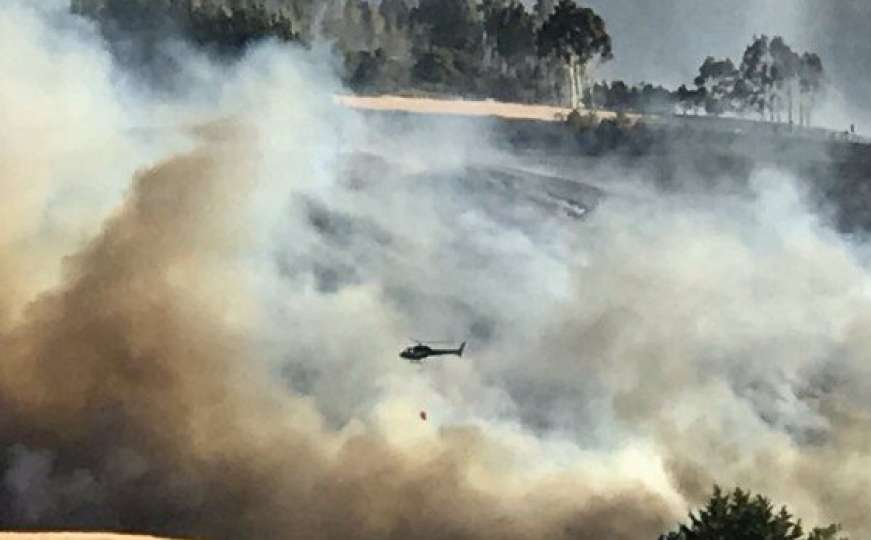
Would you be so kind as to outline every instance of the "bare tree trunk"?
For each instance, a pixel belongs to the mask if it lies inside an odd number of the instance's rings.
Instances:
[[[769,107],[769,121],[773,123],[778,122],[778,95],[776,89],[772,89],[770,94]]]
[[[807,109],[807,124],[810,128],[812,121],[812,116],[813,110],[815,106],[815,96],[812,92],[809,95],[809,101]]]
[[[809,126],[809,115],[807,99],[807,92],[802,92],[800,96],[799,104],[800,112],[800,125],[804,127]]]
[[[577,106],[577,99],[576,72],[576,60],[574,56],[571,56],[569,62],[569,71],[568,78],[569,76],[570,96],[570,107],[573,111]]]
[[[789,80],[787,87],[787,97],[788,117],[788,121],[790,126],[794,125],[793,124],[793,81]]]
[[[569,108],[573,108],[575,100],[575,96],[574,77],[574,67],[573,62],[570,61],[568,68],[569,97]]]
[[[783,105],[784,101],[783,96],[783,87],[778,88],[776,95],[776,123],[783,123]]]
[[[572,108],[575,102],[575,85],[574,80],[575,68],[570,59],[569,61],[568,69],[569,87],[569,108]]]
[[[804,92],[799,92],[798,97],[798,123],[799,127],[804,127]]]

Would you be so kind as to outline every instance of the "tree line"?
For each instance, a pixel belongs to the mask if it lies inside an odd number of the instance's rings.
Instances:
[[[800,55],[789,47],[781,36],[771,39],[763,35],[755,38],[747,47],[739,66],[728,58],[719,59],[709,56],[703,62],[691,88],[685,84],[673,91],[660,86],[645,84],[630,87],[624,81],[598,82],[589,87],[582,98],[586,108],[654,114],[667,114],[675,112],[720,116],[729,113],[741,116],[758,114],[762,120],[810,125],[811,114],[824,88],[824,72],[821,59],[817,54],[806,52]]]
[[[346,83],[358,92],[416,90],[519,101],[579,105],[591,64],[612,59],[611,40],[602,18],[591,9],[580,6],[571,0],[538,0],[531,11],[519,0],[383,0],[377,3],[364,0],[280,0],[268,3],[263,0],[71,0],[73,12],[95,18],[106,35],[137,35],[150,44],[159,43],[161,33],[170,28],[194,42],[224,54],[237,53],[254,40],[266,36],[310,45],[316,38],[332,43],[344,59]]]
[[[727,113],[749,114],[754,113],[773,122],[783,122],[785,110],[789,124],[795,123],[794,111],[798,112],[798,124],[810,126],[811,114],[823,89],[824,71],[822,61],[816,53],[806,52],[800,54],[792,49],[780,35],[770,39],[765,34],[754,38],[745,50],[741,62],[738,66],[729,58],[718,59],[707,56],[694,81],[695,89],[690,90],[683,84],[677,91],[677,102],[685,112],[703,110],[707,113],[718,116]]]
[[[530,10],[518,0],[340,0],[135,0],[71,0],[74,12],[94,17],[107,35],[137,35],[156,43],[169,27],[195,43],[223,54],[236,54],[258,38],[269,37],[308,45],[319,39],[333,45],[343,60],[346,85],[360,93],[375,93],[416,91],[513,101],[648,113],[759,114],[763,120],[795,122],[806,126],[823,87],[824,73],[821,59],[815,53],[797,53],[780,37],[754,36],[738,65],[729,58],[706,57],[693,83],[671,90],[650,84],[631,86],[622,81],[591,83],[597,66],[613,59],[611,38],[604,20],[595,11],[572,0],[537,0]]]

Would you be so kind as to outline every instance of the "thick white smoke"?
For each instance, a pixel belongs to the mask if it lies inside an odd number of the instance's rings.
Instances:
[[[314,54],[265,43],[234,65],[216,65],[192,55],[183,65],[193,86],[177,98],[135,92],[86,24],[63,13],[64,6],[12,1],[0,7],[0,61],[9,77],[0,88],[0,108],[10,141],[0,148],[3,203],[0,357],[0,402],[11,412],[0,424],[5,493],[15,502],[2,517],[8,525],[119,527],[189,535],[322,538],[352,534],[363,536],[535,538],[579,533],[631,539],[661,533],[716,482],[763,490],[811,521],[841,521],[857,534],[871,529],[859,506],[867,493],[868,411],[863,403],[869,275],[848,244],[806,212],[798,185],[778,171],[756,171],[752,196],[662,195],[630,183],[637,196],[609,195],[581,222],[544,205],[541,184],[505,182],[499,171],[523,164],[489,146],[487,128],[444,130],[423,120],[407,123],[371,120],[333,104],[338,85]],[[413,368],[396,357],[409,338],[469,340],[466,355]],[[608,181],[606,168],[576,172],[574,181]]]

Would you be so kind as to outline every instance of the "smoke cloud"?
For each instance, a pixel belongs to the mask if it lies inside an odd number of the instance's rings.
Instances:
[[[593,189],[526,173],[523,161],[490,146],[487,125],[449,129],[421,121],[375,121],[335,106],[331,97],[339,88],[318,54],[264,43],[236,63],[217,65],[191,52],[182,68],[191,85],[183,95],[155,98],[133,88],[86,23],[64,14],[65,5],[11,1],[0,6],[0,51],[9,80],[0,85],[0,108],[9,138],[0,148],[3,219],[0,258],[0,523],[11,529],[108,529],[200,538],[644,538],[664,532],[717,481],[764,491],[811,521],[840,521],[855,535],[871,531],[862,503],[868,494],[869,412],[864,404],[870,283],[860,252],[806,211],[801,185],[776,170],[756,171],[752,195],[657,194],[639,178],[616,182],[611,167],[577,171],[577,179],[606,190],[581,220],[560,210],[569,201],[589,202]],[[416,368],[396,357],[408,338],[469,340],[466,356]]]

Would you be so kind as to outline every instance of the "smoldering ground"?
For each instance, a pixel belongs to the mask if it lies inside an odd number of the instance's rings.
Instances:
[[[800,189],[776,171],[758,171],[756,197],[662,196],[630,183],[620,189],[637,197],[605,196],[581,220],[558,209],[572,194],[507,180],[503,171],[523,164],[487,148],[487,131],[437,132],[424,122],[401,129],[379,126],[332,105],[333,81],[310,54],[266,43],[229,67],[192,58],[186,68],[203,89],[160,104],[131,92],[88,26],[61,13],[64,6],[10,2],[0,7],[2,61],[22,65],[0,89],[5,126],[16,127],[2,151],[3,212],[0,357],[0,445],[3,449],[0,520],[5,528],[100,528],[202,538],[434,538],[651,537],[668,528],[715,481],[763,490],[811,521],[837,520],[860,535],[871,527],[861,505],[866,496],[869,429],[864,396],[868,274],[849,245],[803,209]],[[407,338],[471,340],[466,357],[414,369],[395,356]],[[145,122],[162,130],[143,140],[134,128]],[[607,168],[578,179],[608,183]]]

